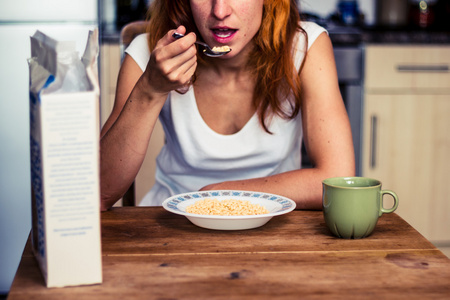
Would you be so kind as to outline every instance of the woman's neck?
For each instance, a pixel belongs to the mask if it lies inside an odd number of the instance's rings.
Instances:
[[[229,58],[225,57],[220,58],[204,57],[204,62],[200,62],[198,66],[199,73],[206,73],[210,76],[214,75],[215,78],[221,78],[225,80],[239,80],[243,78],[247,80],[250,79],[252,72],[249,68],[248,62],[252,47],[248,47],[236,55]]]

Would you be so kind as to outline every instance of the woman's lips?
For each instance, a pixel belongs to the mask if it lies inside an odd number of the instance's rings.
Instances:
[[[216,28],[212,29],[213,36],[216,41],[223,44],[223,43],[227,43],[230,42],[236,33],[237,31],[236,29],[226,28]]]

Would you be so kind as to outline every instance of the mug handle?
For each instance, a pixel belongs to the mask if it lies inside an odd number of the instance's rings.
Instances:
[[[382,190],[381,192],[380,190],[381,199],[380,203],[381,207],[379,215],[380,216],[384,213],[390,213],[394,212],[397,208],[399,203],[399,201],[398,197],[396,193],[390,190]],[[394,204],[392,208],[387,209],[383,207],[383,196],[386,194],[388,194],[392,196],[394,200]]]

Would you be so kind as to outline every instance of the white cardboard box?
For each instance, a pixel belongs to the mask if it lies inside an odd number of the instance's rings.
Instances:
[[[34,253],[46,282],[47,287],[59,287],[102,283],[102,266],[100,220],[99,145],[99,95],[96,81],[92,83],[93,89],[81,92],[46,94],[45,89],[53,79],[51,77],[37,94],[30,90],[30,146],[32,189],[32,211],[33,215],[32,244]]]

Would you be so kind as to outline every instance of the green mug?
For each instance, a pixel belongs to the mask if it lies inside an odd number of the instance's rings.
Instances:
[[[363,177],[337,177],[326,179],[322,182],[323,186],[323,196],[322,200],[324,217],[327,226],[334,235],[341,238],[352,239],[364,238],[372,233],[377,223],[379,217],[384,213],[392,213],[397,209],[399,202],[398,197],[395,192],[381,189],[381,183],[379,180]],[[394,201],[392,208],[383,208],[383,197],[386,193],[393,197]]]

